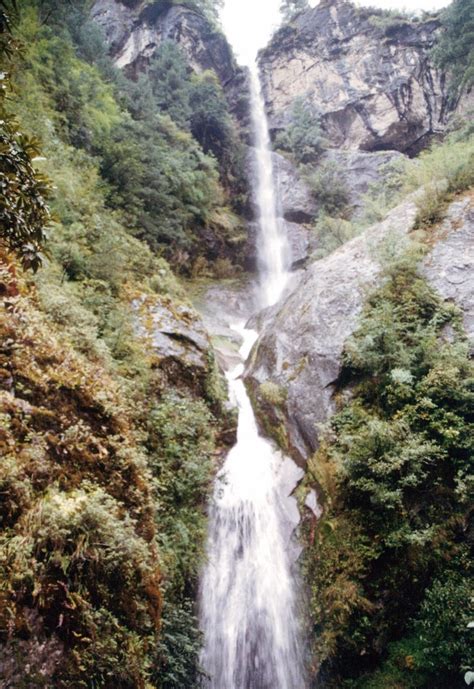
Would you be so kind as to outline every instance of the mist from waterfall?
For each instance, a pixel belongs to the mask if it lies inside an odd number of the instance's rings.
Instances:
[[[204,645],[201,661],[208,678],[205,683],[208,689],[305,689],[296,609],[297,578],[292,570],[290,522],[297,523],[297,502],[283,489],[282,474],[293,474],[290,483],[294,488],[302,472],[269,441],[261,436],[242,378],[245,361],[257,336],[256,331],[245,329],[245,324],[234,324],[234,328],[242,336],[243,344],[240,351],[242,362],[227,374],[230,393],[239,411],[236,445],[229,453],[217,477],[211,506],[206,566],[202,577],[200,595],[200,614]],[[259,307],[276,304],[288,282],[288,246],[278,217],[269,132],[256,64],[251,71],[251,102],[255,157],[255,183],[254,200],[258,222]]]

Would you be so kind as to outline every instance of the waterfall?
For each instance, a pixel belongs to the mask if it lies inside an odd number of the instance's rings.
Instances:
[[[259,273],[260,277],[260,300],[263,306],[269,306],[278,302],[289,279],[288,262],[289,248],[287,238],[282,226],[282,219],[278,218],[271,145],[263,95],[256,62],[250,70],[251,102],[251,117],[254,141],[256,170],[256,186],[254,194],[254,202],[257,209],[259,233],[257,244]]]
[[[244,363],[257,336],[256,332],[236,323],[233,328],[242,336],[241,363],[227,373],[230,393],[239,409],[237,440],[217,477],[210,512],[207,558],[200,589],[200,614],[204,645],[201,661],[208,678],[205,682],[208,689],[304,689],[304,683],[296,607],[295,577],[291,570],[290,542],[292,527],[297,521],[297,504],[282,487],[281,474],[290,471],[293,488],[302,472],[269,441],[260,436],[254,414],[242,380]],[[251,100],[256,162],[255,204],[258,216],[259,298],[260,306],[269,306],[279,301],[288,279],[287,244],[278,219],[269,132],[256,64],[251,73]]]

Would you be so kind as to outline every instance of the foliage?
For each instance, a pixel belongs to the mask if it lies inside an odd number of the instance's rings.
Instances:
[[[278,135],[276,141],[276,145],[283,150],[291,153],[297,163],[304,163],[315,162],[325,149],[326,144],[322,134],[319,115],[315,109],[307,99],[303,97],[297,97],[293,104],[290,123],[286,130]]]
[[[310,165],[302,166],[303,177],[317,204],[318,212],[313,229],[317,242],[317,248],[312,257],[318,259],[329,254],[357,234],[357,229],[349,220],[352,210],[350,203],[350,194],[344,179],[343,171],[337,163],[329,159],[321,162],[315,167]]]
[[[165,396],[160,404],[150,411],[148,444],[150,455],[150,466],[157,480],[158,506],[157,518],[162,528],[163,536],[166,540],[161,544],[163,556],[172,560],[173,564],[168,566],[181,574],[179,580],[174,577],[174,584],[177,590],[184,591],[193,581],[196,571],[196,563],[200,558],[205,525],[204,515],[197,519],[196,508],[203,506],[211,480],[211,457],[214,446],[214,431],[210,412],[204,403],[175,396]]]
[[[352,223],[339,216],[333,217],[322,212],[318,216],[314,226],[314,233],[317,240],[317,245],[312,258],[319,259],[328,255],[358,234],[357,227]]]
[[[136,687],[147,675],[145,635],[157,637],[160,617],[159,567],[154,539],[153,511],[144,451],[137,445],[130,414],[122,402],[120,384],[102,364],[93,363],[73,349],[62,331],[40,313],[12,269],[5,265],[0,278],[5,298],[1,315],[1,428],[2,464],[0,482],[9,499],[3,502],[0,516],[2,521],[0,596],[2,600],[0,625],[1,643],[19,650],[18,665],[13,651],[8,654],[10,666],[1,667],[15,687],[28,680],[24,659],[31,656],[31,668],[36,668],[43,679],[59,687],[87,687],[102,677],[104,687]],[[49,662],[42,668],[40,656],[36,660],[34,648],[42,639],[56,649]],[[35,625],[29,625],[28,620],[33,614]]]
[[[472,588],[468,574],[472,575],[472,562],[458,562],[459,571],[454,570],[448,571],[444,577],[436,579],[426,593],[415,626],[415,632],[418,636],[423,656],[419,664],[431,674],[437,674],[437,684],[441,684],[440,678],[445,677],[447,682],[452,674],[457,675],[460,668],[464,670],[471,669],[474,658],[471,649],[470,631],[467,626],[472,621],[474,613],[474,602],[472,596]]]
[[[265,381],[260,384],[258,392],[261,397],[267,402],[274,406],[282,406],[286,400],[287,394],[284,388],[275,383],[271,381]]]
[[[444,30],[433,50],[433,55],[438,67],[449,72],[452,79],[451,87],[456,97],[462,89],[469,90],[474,83],[474,51],[473,47],[474,25],[474,0],[454,0],[441,14],[441,20]]]
[[[64,3],[50,3],[60,14],[43,15],[36,0],[22,2],[19,30],[24,46],[22,59],[13,61],[15,89],[11,105],[23,127],[42,140],[40,167],[54,182],[50,199],[55,227],[47,242],[48,258],[33,282],[26,282],[19,266],[1,248],[0,377],[0,491],[9,497],[1,504],[0,575],[0,673],[12,688],[29,687],[146,689],[192,686],[197,682],[200,635],[191,602],[202,557],[205,528],[204,510],[216,447],[215,435],[225,422],[212,416],[221,412],[222,385],[211,354],[201,382],[192,374],[169,377],[159,357],[152,354],[147,337],[137,336],[137,300],[163,303],[173,315],[192,311],[167,263],[129,231],[147,236],[147,213],[161,240],[170,228],[167,217],[183,227],[183,244],[175,233],[177,247],[197,244],[196,233],[216,227],[232,238],[241,226],[222,201],[217,166],[187,131],[180,130],[167,114],[156,112],[151,89],[134,111],[128,107],[133,88],[129,92],[111,71],[108,79],[99,65],[86,63],[82,57],[94,51],[95,36],[75,47],[70,38],[80,30],[76,19],[72,20]],[[116,142],[119,150],[107,177],[104,161],[110,162]],[[124,175],[119,185],[112,181],[112,173]],[[143,161],[156,167],[148,174]]]
[[[108,185],[107,202],[110,207],[121,211],[132,233],[147,240],[153,249],[162,253],[178,268],[189,266],[190,260],[210,250],[224,251],[238,260],[239,246],[220,237],[220,226],[213,223],[216,213],[227,204],[222,186],[237,193],[236,207],[245,193],[242,171],[243,155],[220,87],[209,75],[192,79],[179,47],[167,41],[158,50],[147,74],[136,84],[127,80],[114,69],[106,57],[100,36],[82,23],[80,11],[66,14],[66,18],[53,24],[41,23],[37,0],[28,0],[23,10],[19,31],[26,47],[24,64],[16,72],[22,95],[21,107],[28,111],[30,127],[37,136],[46,140],[50,137],[44,117],[47,113],[57,133],[65,143],[82,148],[98,162],[101,176]],[[191,133],[193,125],[209,156]],[[197,109],[192,123],[192,99]],[[84,56],[93,62],[89,64],[78,56]],[[77,47],[73,44],[71,35],[79,42]],[[35,111],[34,102],[42,104]]]
[[[8,76],[4,72],[0,76],[0,176],[0,242],[10,250],[17,252],[24,267],[37,270],[42,262],[41,248],[45,240],[45,231],[51,219],[47,201],[50,191],[48,180],[35,169],[34,160],[39,154],[38,144],[36,140],[25,135],[7,108],[10,86]],[[0,60],[12,60],[18,53],[18,45],[11,36],[10,16],[6,11],[13,8],[1,5],[0,10],[0,27],[2,31],[2,38],[0,44]]]
[[[205,156],[189,135],[179,131],[168,117],[156,116],[152,128],[143,123],[131,121],[116,129],[104,145],[101,169],[102,174],[113,185],[109,199],[112,206],[124,209],[136,228],[138,236],[147,239],[153,249],[158,250],[161,244],[169,247],[168,256],[174,261],[177,249],[188,251],[194,249],[199,237],[198,228],[204,228],[213,209],[223,200],[218,181],[218,174],[213,160]]]
[[[456,139],[448,146],[444,147],[440,150],[432,149],[428,154],[422,154],[420,161],[420,169],[416,171],[417,176],[426,175],[423,194],[417,202],[418,210],[416,221],[416,227],[423,228],[428,228],[443,219],[446,206],[455,194],[465,191],[474,185],[474,138],[472,134],[466,141],[462,138]]]
[[[471,125],[458,123],[458,129],[448,135],[444,141],[435,145],[424,151],[416,159],[400,159],[391,164],[384,174],[383,182],[372,185],[362,199],[362,211],[352,221],[354,235],[376,222],[380,222],[395,205],[412,192],[418,191],[416,202],[418,209],[415,227],[427,230],[444,218],[445,208],[455,195],[469,189],[474,183],[474,139]]]
[[[189,601],[179,602],[173,601],[164,605],[162,627],[159,644],[156,651],[158,672],[155,681],[157,686],[163,689],[182,689],[186,687],[199,687],[202,674],[199,668],[199,656],[202,645],[202,636],[198,626],[198,621]],[[154,674],[152,670],[152,679]]]
[[[465,635],[467,570],[465,558],[469,495],[472,476],[474,373],[455,307],[441,301],[416,271],[419,253],[409,253],[387,266],[384,285],[371,295],[358,330],[346,344],[341,385],[352,387],[352,398],[332,420],[326,439],[309,467],[325,498],[325,513],[307,553],[306,572],[311,585],[316,653],[325,669],[331,667],[337,686],[358,687],[435,687],[456,686],[460,683]],[[389,651],[388,641],[403,639],[411,659],[401,666],[390,664],[373,674]],[[444,336],[449,324],[454,336]]]
[[[190,78],[187,65],[181,49],[173,42],[169,40],[163,42],[153,56],[147,74],[147,78],[141,78],[140,90],[149,83],[156,103],[160,111],[167,113],[178,126],[183,129],[188,127],[191,115],[190,97],[189,90]]]
[[[203,559],[203,547],[206,530],[205,507],[212,481],[212,454],[215,449],[215,432],[213,418],[203,402],[176,395],[167,395],[150,412],[148,424],[148,439],[149,463],[156,480],[157,523],[159,530],[158,542],[165,569],[165,595],[166,605],[163,615],[163,633],[158,650],[160,663],[156,681],[159,689],[176,689],[193,686],[199,676],[198,661],[200,646],[200,635],[197,621],[193,607],[198,571]]]
[[[45,240],[45,231],[51,219],[47,201],[50,191],[48,180],[36,171],[33,165],[34,158],[39,155],[39,149],[35,140],[27,137],[20,130],[14,119],[5,110],[0,104],[1,129],[0,134],[0,212],[1,216],[0,227],[0,241],[9,249],[17,252],[24,267],[37,270],[42,262],[41,250]]]
[[[348,214],[350,201],[350,194],[344,179],[343,170],[337,162],[329,159],[321,162],[315,169],[310,166],[303,167],[303,177],[316,201],[319,209],[325,213],[332,216],[339,216],[343,217]]]
[[[359,9],[359,12],[363,12],[368,14],[367,18],[369,23],[376,28],[381,30],[387,37],[402,26],[409,26],[420,21],[419,15],[415,12],[404,11],[386,9],[382,9],[375,7],[367,7]]]

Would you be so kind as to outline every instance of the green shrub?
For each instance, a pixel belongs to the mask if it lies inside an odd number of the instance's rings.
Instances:
[[[317,169],[306,168],[303,176],[308,186],[316,201],[319,210],[330,216],[339,216],[346,217],[350,212],[349,206],[350,202],[350,194],[344,179],[343,169],[334,161],[327,160],[318,165]]]
[[[464,88],[469,90],[474,82],[474,57],[472,47],[472,37],[474,30],[474,9],[473,0],[454,0],[441,14],[441,19],[443,31],[433,50],[433,56],[438,67],[449,72],[452,80],[451,87],[455,99],[458,95],[460,90]]]
[[[48,180],[35,169],[34,162],[40,154],[38,142],[21,131],[19,125],[7,107],[7,99],[11,96],[8,76],[4,71],[0,78],[0,211],[1,216],[0,229],[0,242],[9,250],[17,252],[24,267],[37,270],[42,262],[41,250],[46,238],[46,229],[52,218],[47,203],[51,191]],[[0,43],[0,59],[6,62],[18,58],[19,48],[18,44],[11,35],[11,15],[8,10],[14,11],[15,4],[4,3],[0,9],[0,27],[2,31],[2,39]]]
[[[418,251],[387,264],[384,283],[370,296],[357,332],[346,342],[341,386],[351,385],[351,400],[333,417],[324,442],[310,466],[310,474],[324,494],[325,514],[308,549],[306,566],[312,589],[312,614],[316,652],[325,670],[346,687],[407,687],[452,686],[468,659],[460,653],[468,603],[463,577],[470,484],[473,450],[474,373],[456,309],[439,298],[417,272]],[[413,651],[408,666],[397,648],[387,644],[404,638]],[[449,322],[454,329],[454,340],[448,343],[441,334]],[[451,573],[446,567],[447,561],[454,563]]]
[[[320,213],[314,225],[313,231],[317,241],[316,249],[313,255],[314,259],[319,259],[328,255],[354,237],[358,234],[358,230],[357,226],[341,217],[332,217],[324,213]]]
[[[279,406],[283,405],[285,401],[287,396],[286,391],[282,387],[271,381],[266,381],[261,383],[258,389],[259,395],[267,402],[275,406]]]
[[[285,131],[280,133],[276,140],[276,145],[283,150],[291,153],[298,164],[314,162],[320,157],[326,147],[326,143],[322,133],[319,115],[311,104],[305,97],[298,97],[294,102],[291,113],[291,119],[290,124]]]

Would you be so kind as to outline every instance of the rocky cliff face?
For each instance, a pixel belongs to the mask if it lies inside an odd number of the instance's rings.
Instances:
[[[156,50],[163,41],[169,40],[178,44],[182,49],[191,68],[198,73],[207,70],[213,70],[217,75],[226,93],[233,112],[239,118],[246,119],[248,104],[246,81],[247,77],[246,71],[238,67],[226,38],[221,32],[215,29],[203,15],[190,8],[180,5],[172,5],[160,0],[146,4],[141,1],[130,7],[119,0],[95,0],[91,12],[92,19],[102,28],[116,66],[124,70],[128,75],[133,76],[145,69]]]
[[[278,439],[302,463],[318,445],[318,424],[324,423],[335,411],[335,394],[342,366],[342,355],[345,341],[355,330],[368,292],[376,286],[380,279],[381,268],[379,259],[387,242],[400,249],[406,245],[408,234],[412,228],[417,209],[413,197],[392,210],[384,222],[377,224],[327,257],[310,265],[296,290],[268,316],[247,372],[247,380],[257,404],[271,420],[269,425]],[[452,204],[438,234],[439,240],[424,260],[421,271],[443,298],[453,301],[463,310],[466,332],[473,337],[474,208],[470,196]],[[278,397],[278,404],[271,404]]]
[[[345,0],[322,0],[318,6],[299,15],[292,24],[281,28],[259,58],[272,129],[277,130],[287,125],[292,104],[296,97],[305,95],[321,114],[324,128],[332,146],[367,151],[392,149],[414,154],[432,138],[445,130],[450,115],[445,78],[432,65],[429,54],[439,28],[438,20],[413,22],[385,18],[370,9],[358,8]]]

